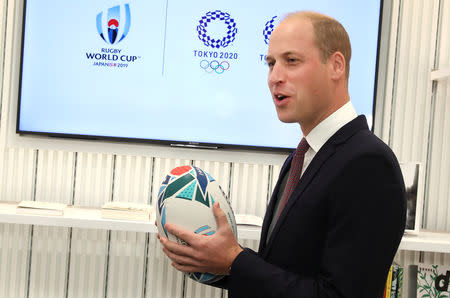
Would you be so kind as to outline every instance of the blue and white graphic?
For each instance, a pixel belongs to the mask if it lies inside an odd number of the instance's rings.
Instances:
[[[120,5],[109,8],[108,10],[97,14],[96,21],[97,29],[99,34],[104,41],[111,45],[116,44],[123,40],[127,35],[129,31],[131,22],[130,9],[129,4],[125,4],[121,9]],[[119,39],[118,36],[122,36]]]
[[[207,12],[206,15],[201,18],[197,27],[198,37],[205,45],[214,48],[227,47],[230,43],[234,41],[238,30],[237,29],[235,20],[231,17],[229,13],[223,12],[218,10],[211,12]],[[223,22],[224,27],[226,30],[226,35],[222,37],[217,37],[211,34],[214,32],[208,32],[208,26],[214,21],[219,21]]]
[[[263,32],[264,40],[267,45],[269,44],[270,37],[278,21],[278,17],[277,16],[273,16],[272,19],[266,22]]]
[[[244,2],[240,0],[216,1],[135,1],[129,0],[107,1],[79,0],[75,1],[41,0],[27,1],[24,26],[20,103],[18,130],[23,133],[53,134],[105,138],[115,137],[124,140],[155,140],[168,143],[173,141],[216,144],[220,147],[228,144],[260,147],[296,148],[301,132],[299,125],[280,122],[278,118],[267,83],[268,68],[266,64],[267,42],[279,22],[292,11],[309,10],[330,15],[340,21],[348,31],[352,45],[349,91],[354,106],[358,114],[365,114],[371,123],[373,104],[381,0],[369,1],[348,0],[280,1],[275,6],[262,2]],[[36,36],[36,28],[47,34]],[[182,195],[188,195],[189,188]]]

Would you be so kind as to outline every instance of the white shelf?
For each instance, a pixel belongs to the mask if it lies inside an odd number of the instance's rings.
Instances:
[[[107,219],[101,218],[101,212],[99,208],[76,207],[70,206],[66,208],[64,216],[54,216],[32,215],[16,214],[16,210],[17,202],[0,202],[0,223],[7,223],[67,227],[93,229],[98,229],[143,232],[156,233],[157,229],[154,223],[154,219],[147,221],[136,221]],[[440,232],[422,231],[416,234],[405,234],[399,248],[401,250],[422,251],[433,252],[450,253],[450,233]],[[239,239],[259,240],[260,236],[260,227],[243,225],[238,225],[238,233]]]
[[[431,77],[430,77],[432,81],[437,80],[442,80],[450,77],[450,68],[443,68],[445,69],[435,70],[431,71]]]
[[[68,206],[65,210],[64,216],[38,215],[20,214],[16,214],[17,202],[0,202],[0,223],[26,224],[33,225],[53,226],[96,229],[142,232],[156,233],[157,229],[154,223],[156,219],[152,218],[148,221],[121,220],[111,219],[105,219],[101,217],[101,212],[100,208],[92,208],[76,206]],[[260,228],[253,226],[238,226],[238,235],[240,239],[258,240],[260,236]]]
[[[423,230],[416,234],[405,234],[403,238],[399,248],[400,250],[423,251],[429,252],[450,253],[450,233],[442,232],[437,232],[427,231]]]

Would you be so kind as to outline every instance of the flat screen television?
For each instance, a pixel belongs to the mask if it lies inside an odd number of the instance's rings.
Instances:
[[[75,1],[42,0],[38,1],[25,1],[19,103],[16,132],[20,134],[35,134],[48,136],[158,143],[176,146],[194,146],[218,148],[242,148],[285,151],[296,147],[302,133],[298,124],[286,124],[279,121],[267,85],[268,66],[264,62],[272,29],[286,13],[301,10],[311,10],[331,15],[342,23],[349,33],[352,45],[349,90],[352,101],[358,114],[365,114],[371,127],[373,119],[376,75],[382,0],[362,1],[358,0],[272,1],[250,1],[232,0],[222,1],[178,0],[142,1],[97,1],[83,0]]]

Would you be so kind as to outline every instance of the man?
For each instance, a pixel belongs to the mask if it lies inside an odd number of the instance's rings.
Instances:
[[[170,224],[165,225],[169,232],[185,240],[191,246],[185,246],[160,238],[164,251],[173,262],[174,267],[185,272],[207,272],[229,275],[214,286],[227,288],[231,297],[382,297],[388,271],[404,232],[406,208],[402,175],[397,161],[391,150],[369,131],[365,117],[356,115],[347,90],[351,50],[348,35],[340,23],[330,17],[311,12],[301,12],[287,16],[272,33],[267,58],[269,69],[268,83],[279,118],[282,122],[296,122],[300,124],[305,139],[299,144],[304,152],[290,155],[283,166],[264,219],[258,253],[240,247],[233,236],[224,214],[216,204],[213,210],[219,225],[215,235],[208,237],[199,236]],[[293,184],[294,175],[302,178]],[[284,199],[283,193],[293,192]]]

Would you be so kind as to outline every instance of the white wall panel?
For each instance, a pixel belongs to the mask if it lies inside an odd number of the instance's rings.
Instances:
[[[129,232],[111,231],[110,244],[108,257],[107,290],[107,297],[112,298],[127,298],[142,297],[144,288],[144,281],[146,250],[146,240],[145,233]]]
[[[394,0],[390,1],[385,1],[383,7],[383,15],[380,40],[379,43],[379,55],[375,110],[374,119],[374,125],[373,130],[375,134],[388,144],[390,135],[391,116],[393,100],[393,90],[395,78],[396,57],[397,47],[397,38],[399,21],[400,5],[400,0]]]
[[[431,90],[430,71],[433,67],[436,38],[436,31],[437,21],[435,17],[438,1],[401,1],[400,19],[397,46],[393,110],[391,116],[391,131],[390,144],[400,161],[415,161],[426,162],[428,144],[426,140],[428,139],[431,107]]]
[[[87,206],[98,207],[111,200],[112,196],[113,157],[112,155],[106,154],[86,153],[78,152],[76,160],[75,189],[74,194],[74,204]]]
[[[38,153],[37,172],[36,177],[36,201],[58,202],[65,203],[71,203],[73,191],[74,166],[74,153],[70,152],[47,150],[39,150]]]
[[[183,274],[176,270],[171,266],[171,262],[168,258],[162,251],[162,247],[155,234],[149,234],[148,264],[146,290],[146,298],[183,298]]]
[[[67,297],[72,298],[91,298],[104,297],[106,276],[107,256],[108,232],[103,230],[72,229],[70,252],[68,290]]]
[[[251,214],[263,217],[266,209],[268,195],[269,169],[269,165],[238,163],[234,163],[232,167],[232,174],[231,195],[230,197],[233,209],[235,213],[244,213]]]
[[[113,200],[116,201],[132,202],[137,203],[150,203],[151,199],[150,196],[151,182],[152,158],[148,157],[132,156],[125,156],[116,156],[114,179],[114,189]]]
[[[429,169],[427,193],[427,204],[425,222],[425,227],[429,229],[444,230],[450,230],[450,206],[449,202],[450,196],[450,135],[450,78],[436,81],[435,84],[434,106],[432,122],[432,132],[430,142],[433,146],[430,146],[429,161]],[[437,52],[436,69],[450,68],[450,1],[441,1],[440,18],[440,27]]]
[[[33,236],[31,250],[29,292],[28,297],[33,298],[53,298],[64,297],[66,292],[66,285],[68,257],[68,228],[59,227],[33,226]]]
[[[6,18],[7,2],[6,0],[0,2],[0,107],[3,99],[2,93],[3,95],[3,76],[5,72],[4,71],[4,60],[5,38]],[[1,127],[1,123],[0,121],[0,125]]]
[[[13,201],[32,200],[34,195],[34,189],[35,185],[34,181],[35,173],[35,163],[36,151],[24,148],[0,148],[0,200],[7,201]]]
[[[70,234],[68,228],[33,226],[33,232],[30,277],[30,290],[29,297],[43,298],[58,297],[62,297],[66,292],[66,287],[69,240]],[[74,153],[70,152],[43,150],[39,150],[38,155],[36,179],[36,201],[44,201],[53,202],[70,203],[72,198],[72,194],[74,166]]]
[[[14,34],[12,30],[5,30],[15,25],[15,18],[7,16],[11,16],[16,8],[14,1],[10,0],[0,2],[0,97],[2,118],[0,116],[0,148],[6,147],[5,141],[6,137],[6,132],[8,120],[9,103],[9,99],[11,92],[10,88],[12,68],[12,59],[13,54],[12,49]]]
[[[31,226],[26,225],[4,224],[0,224],[0,297],[9,298],[25,298],[28,288],[29,248]]]
[[[84,297],[89,298],[104,297],[105,293],[106,275],[108,248],[108,231],[98,230],[70,229],[71,236],[69,270],[67,297],[71,298]],[[90,153],[80,152],[76,154],[74,190],[74,195],[73,204],[94,207],[99,207],[112,198],[113,171],[113,155],[108,154]]]

